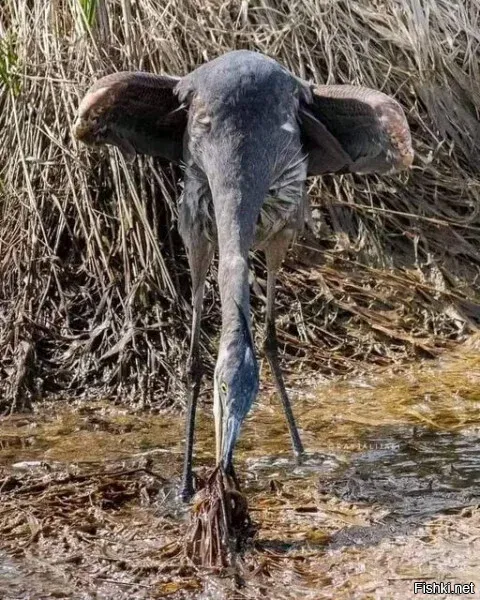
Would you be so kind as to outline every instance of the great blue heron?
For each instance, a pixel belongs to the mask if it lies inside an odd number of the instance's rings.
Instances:
[[[308,176],[329,173],[382,173],[411,166],[413,155],[410,133],[402,108],[395,100],[378,91],[348,85],[314,86],[298,78],[272,59],[251,51],[233,51],[207,63],[182,78],[124,71],[103,77],[92,86],[81,103],[74,135],[87,144],[115,144],[129,160],[139,153],[165,158],[184,165],[184,189],[179,206],[179,229],[187,250],[192,282],[193,321],[188,363],[188,409],[182,495],[187,500],[192,494],[192,454],[196,407],[202,373],[198,347],[205,279],[217,244],[219,253],[218,278],[222,312],[222,328],[214,379],[214,405],[217,463],[231,469],[233,452],[240,428],[258,392],[259,376],[250,326],[248,253],[253,247],[265,251],[267,270],[266,340],[265,350],[284,408],[295,454],[299,456],[304,452],[279,366],[274,314],[275,277],[292,240],[303,224],[307,201],[305,183]]]

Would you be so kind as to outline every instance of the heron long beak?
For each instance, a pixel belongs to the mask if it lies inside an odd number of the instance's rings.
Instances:
[[[233,453],[240,431],[240,426],[241,424],[237,417],[230,415],[224,422],[224,427],[222,439],[222,449],[221,458],[225,471],[232,464]]]
[[[234,448],[240,432],[241,422],[236,416],[229,414],[228,409],[224,407],[217,390],[215,388],[214,393],[214,412],[215,422],[216,444],[216,463],[223,465],[224,469],[227,469],[232,460]]]
[[[216,451],[216,465],[220,464],[222,452],[223,428],[223,407],[217,387],[216,381],[215,383],[214,388],[214,417],[215,429]]]

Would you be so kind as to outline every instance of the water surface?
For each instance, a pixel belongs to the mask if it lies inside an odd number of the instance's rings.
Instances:
[[[38,406],[34,415],[14,415],[0,426],[0,461],[3,481],[0,516],[0,597],[5,598],[198,598],[413,598],[413,580],[433,578],[480,585],[480,358],[473,353],[460,353],[439,361],[404,368],[395,374],[384,370],[359,379],[303,389],[293,378],[292,394],[307,453],[301,465],[293,460],[285,421],[271,386],[265,385],[258,406],[248,419],[237,451],[237,469],[244,484],[254,520],[260,525],[257,536],[244,558],[243,589],[235,589],[231,578],[198,571],[182,559],[177,550],[188,523],[189,511],[177,498],[183,446],[183,416],[173,413],[158,415],[123,409],[106,402],[75,403],[63,409],[59,404]],[[195,467],[202,469],[212,465],[214,447],[211,408],[207,397],[198,424]]]

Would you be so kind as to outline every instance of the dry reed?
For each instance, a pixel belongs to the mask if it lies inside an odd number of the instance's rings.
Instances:
[[[118,69],[139,69],[180,75],[227,50],[246,48],[264,51],[304,78],[319,82],[364,84],[394,95],[406,109],[416,149],[416,165],[408,177],[341,176],[312,182],[310,193],[314,214],[314,232],[303,246],[298,246],[281,279],[279,310],[280,335],[288,361],[302,359],[326,373],[346,373],[370,363],[386,363],[417,354],[431,354],[475,330],[480,316],[478,290],[480,221],[478,208],[480,139],[479,0],[451,4],[450,0],[254,0],[146,0],[138,4],[123,0],[3,0],[0,7],[0,353],[0,384],[3,408],[23,407],[45,393],[105,394],[159,405],[183,397],[181,379],[189,322],[189,281],[183,247],[175,228],[179,172],[164,163],[142,158],[128,169],[115,151],[94,152],[76,145],[70,130],[79,99],[93,79]],[[204,349],[211,366],[219,308],[211,284],[207,292]],[[254,299],[258,338],[261,333],[262,300]],[[262,286],[263,264],[258,258],[254,263]]]

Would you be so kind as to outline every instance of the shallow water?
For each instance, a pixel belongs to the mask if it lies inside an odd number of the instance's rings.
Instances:
[[[377,372],[366,378],[294,391],[295,409],[308,454],[300,465],[293,460],[285,422],[276,398],[267,384],[257,408],[247,421],[237,452],[237,468],[260,532],[245,560],[255,575],[247,579],[241,598],[393,598],[412,598],[410,580],[429,577],[480,584],[480,358],[474,353],[449,356],[440,362],[407,367],[396,374]],[[57,472],[96,472],[109,466],[148,465],[161,479],[146,495],[122,487],[112,513],[109,503],[94,504],[104,483],[86,494],[89,504],[75,506],[80,520],[96,518],[102,535],[102,544],[78,533],[79,526],[64,515],[62,523],[74,533],[67,551],[52,533],[47,540],[43,530],[24,548],[11,537],[0,538],[0,590],[2,598],[151,598],[238,597],[225,580],[179,568],[175,558],[164,558],[164,547],[181,537],[188,511],[177,498],[182,456],[183,418],[175,414],[154,415],[134,413],[100,401],[61,409],[57,406],[38,407],[36,416],[22,415],[5,420],[0,429],[0,460],[4,477],[19,478],[32,473],[39,481]],[[213,429],[209,406],[200,414],[196,447],[196,467],[213,464]],[[127,550],[130,543],[143,563],[150,560],[153,566],[142,577]],[[29,528],[50,519],[39,498]],[[70,567],[72,547],[83,555]],[[98,558],[82,556],[94,547]],[[116,556],[105,561],[105,547]],[[161,577],[155,570],[162,561]],[[48,552],[56,553],[51,565]],[[107,573],[98,583],[98,572]]]

